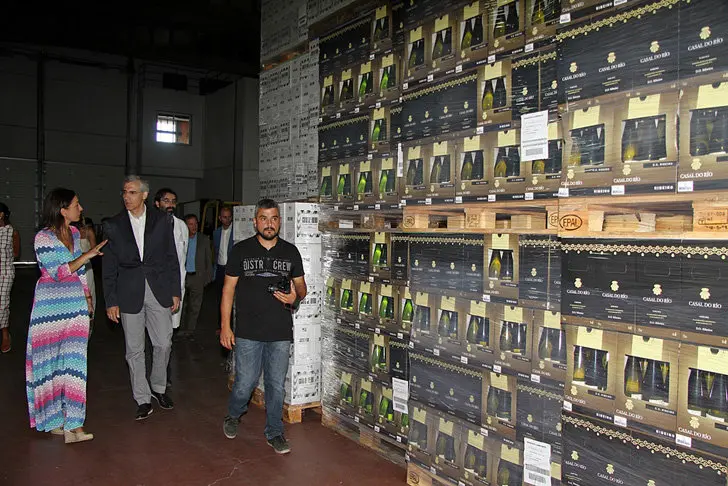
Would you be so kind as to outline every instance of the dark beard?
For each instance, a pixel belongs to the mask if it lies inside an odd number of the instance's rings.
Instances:
[[[257,233],[260,237],[264,239],[264,240],[271,241],[277,238],[279,234],[279,232],[274,232],[276,233],[272,236],[271,237],[267,236],[259,231],[257,231]]]

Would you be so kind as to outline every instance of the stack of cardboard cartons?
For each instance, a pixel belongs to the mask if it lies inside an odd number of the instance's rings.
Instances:
[[[285,403],[291,405],[301,405],[319,401],[321,389],[321,314],[323,281],[321,275],[321,237],[318,227],[318,204],[302,203],[280,203],[281,223],[279,237],[297,247],[301,255],[308,292],[306,298],[300,302],[298,309],[293,316],[293,339],[289,361],[289,369],[285,385],[286,392]],[[258,387],[264,391],[264,378],[262,374]],[[237,214],[247,214],[247,209],[239,209]]]

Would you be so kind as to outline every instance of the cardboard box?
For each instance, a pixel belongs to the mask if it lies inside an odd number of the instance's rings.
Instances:
[[[344,278],[339,289],[339,306],[342,316],[346,316],[350,319],[355,319],[357,315],[359,306],[359,295],[358,290],[360,282]]]
[[[378,310],[377,306],[378,297],[375,292],[377,286],[373,283],[361,281],[363,282],[358,282],[356,315],[356,321],[366,328],[375,322],[378,315]]]
[[[728,66],[728,58],[724,50],[724,41],[728,34],[728,19],[723,15],[717,15],[725,5],[719,0],[680,0],[679,5],[679,41],[680,79],[693,86],[693,82],[687,81],[688,78],[705,74],[717,74],[725,71]]]
[[[518,0],[514,1],[504,0],[497,0],[492,3],[489,15],[489,21],[491,36],[491,42],[489,48],[489,53],[501,56],[523,52],[525,45],[525,38],[524,34],[525,24],[525,0]]]
[[[473,135],[475,136],[463,138],[461,143],[457,143],[457,164],[455,168],[456,181],[455,194],[461,196],[475,197],[477,200],[486,199],[489,192],[489,186],[492,181],[492,165],[489,161],[485,135]]]
[[[496,435],[512,440],[516,439],[517,381],[516,377],[492,372],[485,372],[483,381],[482,426]]]
[[[336,100],[338,99],[337,84],[334,79],[334,75],[333,74],[324,77],[321,87],[320,110],[322,115],[328,115],[334,112],[336,108]]]
[[[433,330],[434,310],[436,303],[436,296],[430,297],[429,293],[421,292],[417,292],[413,295],[414,313],[412,323],[412,330],[413,336],[427,336],[432,337],[437,332]],[[403,307],[403,321],[405,317],[404,313],[405,309]],[[407,305],[405,300],[404,306]]]
[[[678,399],[677,432],[678,442],[692,448],[723,456],[728,448],[728,406],[725,399],[728,382],[726,374],[728,367],[728,349],[697,346],[683,344],[680,348],[680,359],[677,389],[679,394]]]
[[[233,208],[233,241],[238,242],[244,240],[253,236],[255,236],[256,232],[254,223],[255,213],[255,205],[238,205]]]
[[[316,243],[312,244],[296,244],[302,259],[304,274],[310,278],[321,274],[321,243]],[[287,241],[291,241],[284,238]]]
[[[570,413],[564,413],[564,432],[563,479],[566,484],[582,485],[603,484],[698,484],[723,485],[725,480],[725,463],[719,459],[699,453],[695,450],[676,446],[638,432],[625,433],[623,429],[600,422],[592,421]]]
[[[380,102],[390,100],[399,96],[399,88],[401,84],[402,72],[401,67],[402,65],[401,60],[402,54],[400,48],[392,50],[386,51],[376,58],[378,70],[376,80],[377,83],[374,89],[376,100]]]
[[[335,199],[335,192],[334,181],[338,181],[336,170],[338,167],[334,165],[323,165],[319,167],[319,197],[321,202],[333,202]]]
[[[379,390],[376,412],[376,423],[377,427],[384,430],[391,437],[396,439],[397,436],[402,437],[401,426],[402,428],[401,413],[394,410],[394,406],[393,393],[391,387],[380,385]]]
[[[429,28],[430,36],[430,44],[432,51],[430,56],[431,62],[431,68],[430,72],[434,74],[447,71],[454,68],[456,63],[459,59],[459,50],[456,43],[460,35],[458,29],[457,15],[454,11],[442,15],[431,20]]]
[[[359,420],[359,422],[372,427],[376,422],[376,396],[380,393],[379,389],[379,385],[371,381],[366,377],[361,377],[359,385],[359,394],[357,399],[356,416]]]
[[[634,335],[620,335],[618,353],[618,377],[615,417],[619,424],[651,434],[671,439],[675,438],[678,397],[678,342]]]
[[[437,325],[435,337],[433,338],[434,346],[440,356],[447,360],[459,362],[465,340],[466,329],[465,324],[466,309],[464,300],[446,296],[435,296],[434,299],[439,301],[435,309],[435,314]]]
[[[354,91],[359,87],[355,83],[359,76],[357,70],[358,66],[352,66],[342,70],[336,77],[338,83],[338,87],[337,91],[338,95],[336,107],[336,111],[343,112],[349,112],[358,102],[358,92]]]
[[[488,190],[490,195],[495,196],[496,200],[503,200],[522,199],[525,191],[526,177],[525,163],[521,163],[520,144],[520,130],[515,129],[503,130],[505,131],[489,132],[486,136],[486,145],[491,148],[487,153],[487,160],[493,171],[492,184]]]
[[[369,123],[369,115],[360,115],[347,118],[343,118],[319,124],[318,130],[319,154],[318,163],[353,158],[365,158],[367,154]]]
[[[617,389],[618,373],[622,371],[614,361],[617,354],[617,334],[612,332],[593,328],[568,326],[567,331],[567,371],[564,397],[566,410],[570,407],[575,412],[609,421],[613,420]]]
[[[375,232],[371,240],[370,250],[371,254],[370,259],[370,274],[371,276],[389,279],[391,275],[391,267],[392,257],[391,252],[392,248],[391,241],[391,233],[379,232]]]
[[[503,368],[530,375],[533,343],[533,310],[507,305],[490,305],[489,310],[490,319],[497,337],[495,349],[495,364]]]
[[[389,340],[390,366],[390,372],[391,378],[397,378],[405,381],[409,379],[409,340],[401,340],[391,337]],[[407,339],[405,335],[402,339]]]
[[[421,466],[429,467],[432,463],[434,451],[435,421],[435,414],[422,405],[411,402],[409,407],[411,411],[408,441],[408,452],[411,459]]]
[[[495,347],[494,328],[491,323],[488,311],[490,304],[480,301],[466,301],[467,309],[465,316],[466,328],[465,337],[465,341],[462,346],[461,354],[467,359],[469,364],[476,366],[492,365],[495,359],[494,351]]]
[[[430,43],[431,39],[429,31],[429,26],[424,25],[420,25],[410,30],[407,34],[407,42],[405,54],[405,64],[404,69],[405,73],[404,82],[411,82],[426,76],[429,70],[428,67],[431,63],[432,47]]]
[[[427,183],[429,179],[429,174],[427,171],[429,165],[430,153],[431,147],[425,146],[417,145],[405,147],[405,155],[404,180],[400,183],[401,199],[423,198],[427,192],[428,188]]]
[[[374,52],[383,50],[391,47],[393,34],[392,17],[392,8],[388,5],[383,5],[376,8],[371,24],[371,48]]]
[[[400,179],[397,176],[395,160],[392,156],[379,159],[374,159],[371,166],[374,174],[373,184],[374,198],[376,203],[394,203],[398,202],[399,183]]]
[[[363,160],[355,163],[355,170],[354,179],[356,182],[355,197],[356,203],[372,204],[376,199],[375,188],[375,164],[373,160]]]
[[[526,235],[519,238],[519,301],[531,308],[547,308],[549,304],[549,289],[552,258],[555,252],[553,247],[556,237],[533,235]],[[555,271],[560,275],[561,271],[560,265]]]
[[[520,443],[527,437],[543,443],[551,444],[552,452],[558,455],[562,454],[562,427],[561,420],[563,400],[563,388],[534,383],[529,380],[518,380],[517,389],[517,401],[518,405],[516,430],[518,443]]]
[[[372,334],[370,339],[369,350],[369,372],[371,376],[382,382],[387,383],[391,382],[390,372],[391,358],[390,354],[389,337],[379,334]]]
[[[478,125],[494,125],[498,126],[510,123],[512,119],[512,98],[511,89],[513,82],[511,63],[509,58],[504,60],[478,67],[477,89],[478,111]]]
[[[390,150],[391,122],[389,112],[389,108],[385,107],[373,109],[370,115],[369,128],[369,152],[374,153],[389,154]]]
[[[460,480],[468,486],[482,485],[486,485],[490,484],[491,470],[493,459],[496,454],[493,447],[496,442],[489,439],[487,434],[466,425],[463,428],[463,463],[462,474]]]
[[[480,0],[465,5],[459,13],[459,38],[460,60],[462,63],[475,62],[487,58],[488,54],[488,47],[491,31],[488,27],[488,6],[486,1]]]
[[[440,414],[436,419],[435,442],[434,467],[437,471],[438,475],[457,481],[461,474],[461,466],[463,459],[462,443],[463,431],[461,424],[451,417]]]
[[[355,197],[354,192],[356,188],[354,178],[352,167],[352,163],[348,162],[339,162],[337,170],[337,182],[335,200],[338,202],[353,202]]]
[[[554,198],[558,197],[559,189],[561,185],[562,171],[565,142],[558,122],[554,122],[548,124],[548,158],[523,163],[525,171],[525,193],[530,197],[537,199]]]
[[[455,144],[445,141],[433,143],[430,153],[430,157],[425,166],[426,175],[428,187],[426,191],[426,197],[450,197],[454,195],[455,179],[455,157],[456,149]]]
[[[312,203],[285,203],[280,205],[281,221],[281,225],[280,236],[285,240],[295,245],[304,244],[320,244],[321,240],[321,234],[318,227],[320,208],[318,204]]]
[[[407,282],[409,279],[409,236],[398,234],[392,234],[390,238],[392,246],[391,278],[393,282]]]
[[[545,383],[563,383],[566,377],[567,367],[567,356],[568,348],[566,340],[566,331],[561,324],[561,313],[547,310],[534,310],[533,337],[531,341],[536,348],[533,353],[532,374],[540,376]]]
[[[284,402],[290,405],[298,405],[321,401],[321,363],[314,364],[294,365],[289,367],[289,371],[285,383],[285,388],[286,392]]]
[[[728,133],[724,134],[728,129],[728,125],[724,120],[728,119],[728,81],[720,80],[723,74],[691,79],[690,84],[682,87],[680,101],[680,119],[684,128],[680,134],[680,162],[678,172],[678,192],[688,192],[702,190],[717,190],[728,187],[728,172],[724,167],[724,162],[728,160]],[[715,127],[708,137],[708,126]],[[699,84],[695,83],[699,80],[704,80]]]
[[[401,332],[402,330],[399,324],[399,318],[400,314],[399,310],[400,306],[398,288],[391,285],[382,283],[377,286],[376,293],[378,300],[377,305],[378,327],[393,332]]]
[[[438,237],[432,235],[423,234],[410,236],[410,278],[412,286],[420,289],[438,292],[443,289],[457,291],[463,289],[463,275],[466,263],[464,259],[464,239],[462,234],[451,234]]]
[[[501,444],[500,449],[500,456],[495,458],[493,467],[495,474],[495,484],[522,484],[524,476],[522,451],[515,446],[512,447],[506,444]]]
[[[361,107],[370,105],[377,96],[378,69],[377,64],[378,59],[364,61],[358,67],[358,77],[356,85],[356,91],[354,94],[357,106]]]
[[[559,0],[526,0],[526,23],[525,31],[526,37],[525,44],[532,44],[536,47],[553,42],[560,21],[561,5]]]
[[[511,234],[493,234],[487,236],[486,242],[485,261],[488,275],[484,293],[490,295],[492,300],[509,303],[516,304],[518,297],[518,282],[520,267],[518,245],[518,236]]]
[[[306,364],[313,364],[321,362],[321,324],[316,325],[306,325],[294,326],[293,333],[293,340],[291,347],[290,364],[294,366]]]
[[[340,308],[341,294],[340,289],[341,281],[333,277],[329,277],[326,279],[325,300],[324,304],[326,308],[335,312]]]
[[[398,319],[403,331],[410,332],[416,317],[417,317],[419,326],[420,322],[420,314],[416,314],[416,303],[414,297],[410,292],[409,287],[399,287],[398,291],[399,299],[399,308]]]

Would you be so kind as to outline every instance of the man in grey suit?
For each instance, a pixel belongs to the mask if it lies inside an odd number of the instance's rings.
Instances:
[[[126,176],[121,195],[126,209],[105,222],[104,233],[108,240],[103,259],[103,286],[108,318],[117,323],[121,320],[126,342],[126,358],[130,371],[134,399],[138,405],[136,420],[143,420],[152,413],[151,397],[155,397],[162,409],[172,409],[174,404],[166,393],[167,377],[167,367],[171,350],[172,326],[172,314],[178,310],[181,296],[180,272],[173,232],[173,216],[154,209],[148,211],[145,203],[149,192],[149,184],[137,176]],[[145,329],[149,334],[153,347],[153,361],[150,381],[146,377],[145,352]]]
[[[199,224],[197,216],[193,214],[187,214],[184,219],[189,231],[189,240],[186,267],[187,274],[185,282],[185,290],[186,298],[183,306],[181,330],[182,336],[193,337],[198,320],[199,314],[202,304],[205,286],[211,282],[213,277],[212,262],[212,252],[209,237],[199,232]]]

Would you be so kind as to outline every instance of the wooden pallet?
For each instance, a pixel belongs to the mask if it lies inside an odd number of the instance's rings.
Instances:
[[[344,436],[390,461],[402,467],[406,467],[405,456],[405,445],[375,432],[366,425],[357,423],[349,419],[338,414],[332,410],[324,408],[322,418],[322,424],[326,427],[331,429],[337,433]]]
[[[320,216],[319,228],[322,232],[333,230],[364,230],[369,231],[374,230],[387,231],[398,228],[402,226],[402,210],[353,210],[351,211],[333,211],[324,216]]]
[[[283,411],[283,422],[290,424],[294,424],[301,423],[303,418],[303,414],[305,410],[311,410],[320,415],[322,414],[321,402],[306,403],[308,404],[294,405],[284,404]],[[260,389],[256,388],[251,399],[251,403],[259,407],[264,408],[265,406],[264,392]]]
[[[557,229],[553,224],[549,224],[550,219],[558,210],[558,200],[546,201],[520,201],[489,203],[474,203],[422,206],[406,206],[403,210],[403,220],[402,229],[411,230],[435,229],[455,231],[482,231],[509,230],[510,232],[555,233]]]
[[[565,199],[559,201],[558,212],[558,234],[563,237],[592,237],[599,238],[621,236],[629,236],[643,238],[690,238],[721,239],[728,236],[728,192],[707,192],[705,193],[688,193],[647,195],[619,197],[608,197]]]
[[[445,480],[434,475],[429,471],[412,463],[408,463],[407,468],[407,484],[410,486],[448,486],[453,483],[446,482]]]

